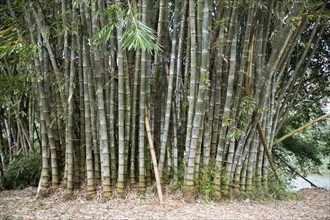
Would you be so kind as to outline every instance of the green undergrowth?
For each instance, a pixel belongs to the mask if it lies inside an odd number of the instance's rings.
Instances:
[[[4,185],[5,189],[22,189],[29,186],[37,186],[39,181],[41,170],[41,162],[42,160],[40,155],[38,154],[28,156],[24,156],[17,158],[8,165],[4,171]]]
[[[249,199],[250,201],[261,202],[273,201],[286,200],[301,200],[302,196],[295,192],[289,191],[290,183],[290,179],[285,173],[278,170],[279,171],[278,175],[280,176],[280,182],[276,179],[274,175],[270,174],[266,183],[260,183],[259,187],[254,181],[253,186],[247,191],[237,191],[230,186],[232,181],[228,175],[223,174],[221,180],[222,183],[220,200],[224,201],[239,200],[244,200]],[[196,193],[195,197],[200,199],[207,203],[213,200],[219,200],[214,197],[215,190],[214,183],[215,167],[215,163],[212,159],[207,167],[203,167],[201,163],[200,167],[201,171],[198,176],[195,176],[194,179]],[[179,190],[179,191],[184,189],[184,180],[183,176],[184,172],[184,168],[183,163],[179,163],[178,175],[178,179],[173,185],[174,181],[170,178],[174,176],[173,174],[169,175],[166,180],[163,186],[168,186],[170,190]],[[226,183],[229,185],[226,189],[224,186]],[[225,174],[225,171],[221,172]]]
[[[286,200],[301,200],[302,198],[302,196],[295,192],[292,192],[286,191],[282,189],[271,189],[263,187],[258,188],[256,187],[249,191],[244,193],[243,198],[244,199],[249,199],[252,201],[267,201]]]
[[[268,181],[263,185],[267,185],[265,186],[255,186],[250,190],[244,193],[243,192],[242,198],[245,199],[249,199],[252,201],[256,201],[260,202],[265,201],[289,200],[300,200],[304,197],[295,192],[289,191],[287,187],[288,185],[283,178],[280,177],[281,181],[280,183],[274,176],[270,175]]]
[[[203,166],[201,167],[202,171],[200,175],[199,180],[198,182],[200,191],[204,200],[204,202],[209,202],[211,199],[214,193],[214,189],[213,178],[211,178],[215,173],[215,162],[212,160],[211,160],[208,166],[203,167]]]

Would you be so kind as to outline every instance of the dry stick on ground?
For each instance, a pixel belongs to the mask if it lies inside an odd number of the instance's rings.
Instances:
[[[148,140],[150,148],[151,155],[154,168],[155,176],[156,180],[156,184],[159,198],[160,204],[163,202],[163,198],[162,194],[161,183],[159,174],[158,169],[156,156],[154,148],[153,141],[151,133],[150,125],[147,114],[147,108],[145,104],[145,124]]]
[[[317,118],[300,127],[297,129],[296,129],[285,135],[279,139],[278,138],[278,142],[280,142],[295,134],[308,127],[325,118],[330,116],[330,112]]]

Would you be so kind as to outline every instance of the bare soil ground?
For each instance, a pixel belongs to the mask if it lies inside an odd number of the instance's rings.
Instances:
[[[75,192],[75,199],[71,200],[65,200],[63,189],[58,190],[55,194],[48,198],[44,199],[35,199],[36,189],[31,187],[23,190],[4,191],[0,192],[0,219],[330,219],[330,191],[321,188],[307,189],[300,190],[298,193],[304,198],[297,201],[289,200],[291,201],[254,202],[247,200],[237,201],[213,202],[205,203],[203,200],[199,200],[194,204],[185,203],[180,192],[172,193],[166,193],[164,197],[164,203],[159,205],[156,193],[147,192],[145,197],[133,192],[129,193],[126,198],[121,198],[115,195],[108,202],[102,202],[99,194],[93,201],[86,201],[84,194],[80,191]]]

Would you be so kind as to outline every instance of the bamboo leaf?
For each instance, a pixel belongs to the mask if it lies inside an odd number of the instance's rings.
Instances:
[[[110,37],[115,25],[114,24],[112,25],[107,25],[105,26],[93,36],[92,41],[93,43],[97,45],[101,43],[106,43],[110,38]]]
[[[148,52],[152,52],[153,50],[158,51],[162,49],[155,43],[156,39],[155,31],[146,25],[141,22],[134,19],[133,19],[129,21],[128,26],[123,35],[122,44],[123,42],[123,48],[126,49],[130,50],[143,49],[147,50]]]

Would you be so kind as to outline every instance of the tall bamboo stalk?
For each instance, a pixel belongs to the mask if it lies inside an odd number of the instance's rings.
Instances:
[[[202,38],[202,49],[201,72],[200,76],[199,81],[198,93],[192,130],[191,141],[189,148],[188,163],[187,172],[185,176],[185,199],[188,201],[194,201],[194,181],[193,179],[195,171],[195,163],[198,158],[196,156],[197,152],[201,151],[201,145],[198,144],[198,139],[202,137],[205,111],[204,101],[208,95],[207,88],[209,81],[209,73],[208,69],[209,59],[208,53],[209,53],[210,36],[208,27],[210,23],[209,8],[210,1],[204,1],[203,11]]]
[[[94,45],[93,49],[94,59],[94,70],[96,73],[96,90],[98,111],[99,131],[100,150],[101,154],[102,168],[102,181],[103,198],[107,198],[111,196],[110,175],[110,166],[109,145],[107,124],[105,108],[103,87],[104,89],[104,68],[102,68],[101,54],[101,50],[99,45]],[[96,3],[92,1],[92,28],[94,33],[96,33],[98,29],[98,23],[97,19],[98,19],[96,7]]]
[[[138,186],[140,192],[144,192],[146,190],[145,177],[145,125],[144,121],[145,117],[145,107],[146,99],[145,101],[146,95],[146,73],[147,69],[146,65],[147,53],[145,49],[142,49],[141,54],[141,84],[140,93],[139,114],[140,114],[139,119],[139,156],[138,154],[139,162],[139,182]],[[142,22],[142,23],[146,24],[146,8],[147,10],[146,0],[143,0],[141,4]]]
[[[122,31],[123,33],[122,27],[117,27],[117,36],[118,42],[117,40],[118,50],[117,54],[118,64],[118,172],[117,187],[117,191],[119,194],[123,194],[125,190],[125,169],[124,171],[125,165],[125,160],[124,155],[126,146],[125,145],[125,99],[124,101],[125,93],[125,89],[124,85],[125,85],[124,57],[124,53],[122,47]]]
[[[67,185],[66,190],[69,195],[73,194],[73,177],[74,169],[73,165],[74,161],[74,142],[73,138],[74,134],[73,135],[74,129],[74,123],[73,125],[74,118],[73,113],[74,115],[74,100],[75,78],[75,50],[72,45],[75,45],[75,38],[74,33],[72,36],[70,60],[70,71],[69,84],[68,107],[67,128],[67,134],[66,139],[67,147],[66,145],[67,175]]]
[[[86,198],[88,199],[92,199],[96,192],[95,190],[94,179],[94,164],[93,160],[92,141],[91,119],[90,109],[91,107],[89,96],[88,81],[88,75],[92,73],[89,71],[91,71],[88,60],[87,53],[86,51],[88,47],[86,46],[87,44],[86,39],[83,39],[82,51],[83,59],[83,73],[84,91],[84,95],[85,129],[85,133],[86,155],[86,163],[87,185],[87,193]]]
[[[176,0],[174,8],[175,8],[173,23],[173,29],[174,29],[172,37],[171,57],[170,64],[170,70],[168,80],[168,84],[166,100],[166,106],[164,118],[164,126],[162,129],[161,143],[160,152],[159,164],[158,167],[159,167],[160,179],[163,176],[165,156],[168,139],[169,128],[171,111],[172,103],[173,88],[174,80],[174,74],[176,71],[176,56],[177,34],[178,20],[179,6],[179,2]]]

